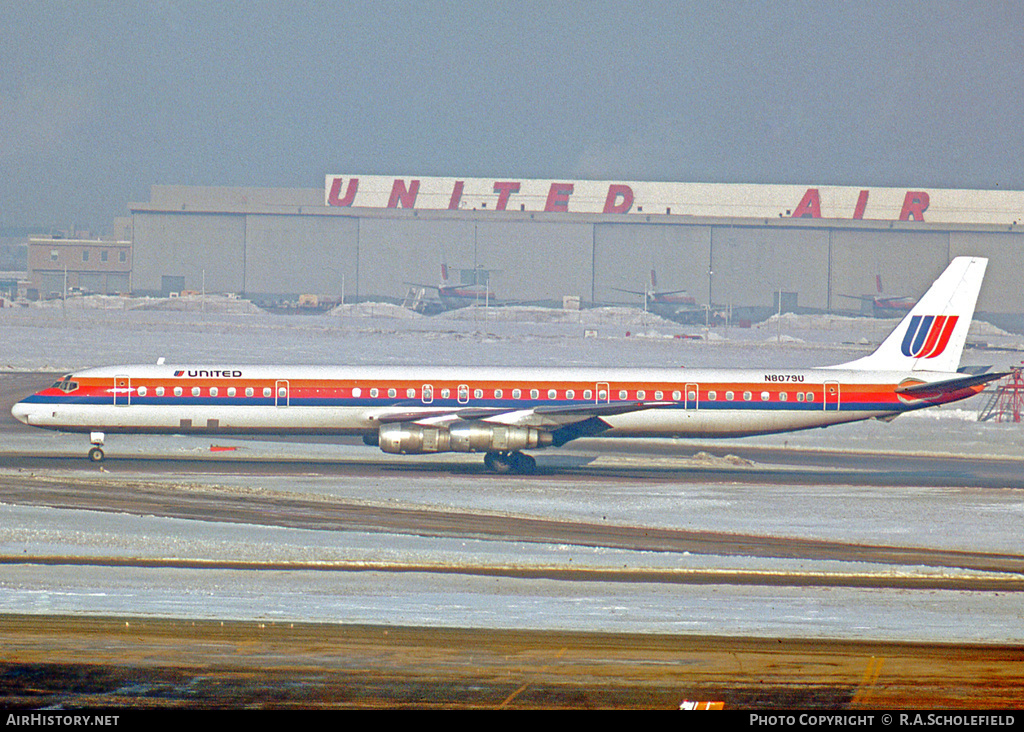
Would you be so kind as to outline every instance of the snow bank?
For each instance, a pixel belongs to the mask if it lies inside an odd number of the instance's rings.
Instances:
[[[425,317],[412,310],[395,304],[379,302],[364,302],[338,305],[326,314],[336,317],[361,317],[407,319],[420,319]]]
[[[222,295],[189,296],[174,298],[128,297],[113,295],[93,295],[67,297],[66,301],[51,300],[26,303],[28,307],[33,309],[78,311],[99,310],[144,310],[182,312],[205,312],[230,314],[263,313],[261,309],[248,300]]]
[[[536,306],[511,306],[479,307],[472,306],[442,313],[435,318],[440,321],[480,321],[534,323],[560,323],[581,324],[587,326],[614,325],[654,326],[679,329],[679,324],[649,312],[627,307],[605,307],[577,310],[569,310]]]

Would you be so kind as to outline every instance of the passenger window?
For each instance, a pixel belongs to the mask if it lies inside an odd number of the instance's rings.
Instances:
[[[752,398],[752,393],[748,391],[744,391],[743,397],[744,401],[750,401]]]
[[[687,394],[687,399],[690,401],[696,401],[697,397],[697,392],[693,390],[689,390]]]
[[[416,396],[416,390],[413,388],[409,388],[406,390],[406,394],[407,398],[415,398]]]
[[[197,397],[201,395],[201,391],[200,387],[193,387],[192,390],[192,396]]]
[[[252,397],[254,394],[254,389],[251,387],[247,387],[245,391],[246,398],[247,397]]]
[[[784,402],[788,400],[788,393],[784,392],[780,392],[779,396],[779,400]]]
[[[536,389],[532,389],[530,393],[531,400],[532,399],[538,399],[539,397],[539,391]]]
[[[730,391],[726,391],[726,398],[729,402],[734,400],[734,392]]]
[[[147,388],[144,386],[140,386],[138,389],[138,396],[146,396],[147,392]]]
[[[674,391],[672,397],[673,401],[678,401],[680,400],[682,395],[680,391]]]
[[[174,391],[174,396],[178,397],[182,396],[183,391],[181,387],[175,387],[173,391]]]
[[[557,398],[557,391],[551,388],[548,392],[548,399],[552,400],[556,400]]]
[[[592,398],[592,394],[591,390],[585,390],[583,394],[583,398],[586,400],[590,400]]]
[[[497,399],[502,399],[503,397],[503,390],[501,389],[496,389],[494,392],[494,398]]]
[[[442,399],[449,399],[451,394],[450,389],[444,387],[441,391],[441,395]]]
[[[478,399],[482,399],[483,397],[483,390],[481,389],[475,389],[474,392],[474,398]]]
[[[662,401],[663,399],[663,392],[659,391],[656,391],[654,395],[655,400],[658,401]]]
[[[227,393],[228,397],[235,397],[237,392],[235,387],[229,387]]]
[[[263,392],[263,396],[267,398],[271,397],[272,395],[272,391],[270,387],[264,387]]]
[[[711,391],[707,392],[707,399],[711,401],[715,401],[717,399],[717,395],[716,391]]]
[[[161,386],[156,388],[156,396],[161,397],[163,397],[165,393],[165,388]]]
[[[209,390],[209,396],[214,397],[218,396],[219,391],[217,387],[211,387]]]
[[[575,399],[575,391],[573,390],[567,390],[565,396],[567,400],[571,400]]]
[[[391,398],[395,398],[397,394],[397,390],[393,388],[389,388],[388,391],[388,397]]]
[[[815,398],[814,393],[812,392],[807,392],[806,395],[806,400],[809,402],[813,402]]]
[[[764,401],[769,401],[770,399],[770,393],[766,391],[761,392],[761,400]]]
[[[358,387],[356,387],[352,389],[352,396],[355,397],[360,397],[361,395],[361,389]]]
[[[620,390],[619,393],[619,399],[622,400],[626,400],[628,397],[628,392],[625,390]]]
[[[514,399],[521,399],[522,395],[522,394],[521,390],[517,388],[513,390],[512,395]]]
[[[379,394],[379,390],[376,388],[371,388],[370,393],[371,398],[377,398]]]

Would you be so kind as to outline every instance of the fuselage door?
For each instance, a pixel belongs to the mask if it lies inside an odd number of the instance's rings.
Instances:
[[[128,375],[123,374],[114,376],[113,403],[116,406],[126,406],[130,405],[131,387],[131,381]]]
[[[840,386],[838,382],[830,381],[823,384],[824,395],[823,398],[825,411],[838,411],[840,408]]]
[[[695,383],[687,383],[685,386],[685,410],[694,410],[698,408],[699,400],[699,385]]]
[[[459,404],[464,404],[468,403],[469,399],[469,386],[465,384],[460,384],[457,389],[457,400]]]
[[[424,404],[428,404],[432,403],[433,399],[433,388],[431,384],[423,384],[421,392],[421,399]]]
[[[598,404],[605,404],[610,403],[610,390],[608,382],[600,382],[595,384],[595,402]]]
[[[287,407],[290,403],[290,386],[288,380],[277,380],[275,383],[275,405],[279,407]]]

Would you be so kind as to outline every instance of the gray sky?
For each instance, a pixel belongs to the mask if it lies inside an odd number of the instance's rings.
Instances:
[[[136,2],[0,0],[0,156],[0,226],[52,225],[106,231],[131,201],[148,201],[151,184],[321,187],[325,173],[399,174],[841,185],[1024,189],[1024,4],[1007,2],[538,2],[477,0],[458,2]]]

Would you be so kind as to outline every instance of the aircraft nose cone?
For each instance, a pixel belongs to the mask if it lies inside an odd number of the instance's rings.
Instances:
[[[28,424],[30,409],[29,405],[23,402],[17,402],[12,408],[11,412],[15,419],[25,424]]]

